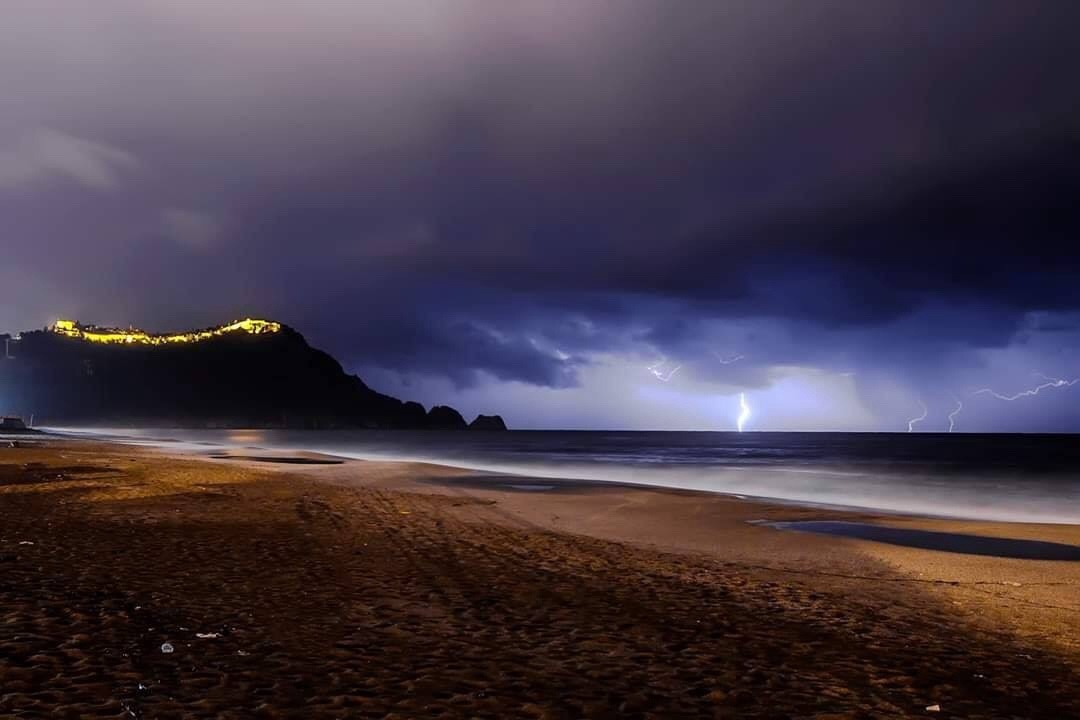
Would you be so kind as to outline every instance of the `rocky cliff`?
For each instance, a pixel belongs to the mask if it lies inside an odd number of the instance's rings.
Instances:
[[[340,427],[465,429],[465,419],[454,409],[439,405],[427,413],[419,403],[405,402],[370,389],[356,376],[347,374],[333,357],[310,346],[297,331],[270,321],[244,320],[218,328],[167,335],[152,335],[139,331],[85,327],[64,320],[49,329],[0,338],[0,413],[34,415],[38,425],[70,423],[237,427]]]

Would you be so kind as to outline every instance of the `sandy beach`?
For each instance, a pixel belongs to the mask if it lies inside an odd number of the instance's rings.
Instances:
[[[0,717],[269,718],[867,718],[894,717],[1080,718],[1080,563],[967,555],[775,529],[761,522],[846,519],[910,528],[1080,545],[1080,527],[888,517],[776,505],[692,492],[501,478],[417,463],[342,462],[314,456],[180,457],[118,445],[43,439],[0,450]]]

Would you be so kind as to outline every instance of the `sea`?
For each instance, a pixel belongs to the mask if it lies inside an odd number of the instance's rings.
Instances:
[[[594,481],[696,490],[816,507],[869,509],[880,512],[1015,522],[1080,524],[1080,435],[883,433],[536,431],[479,432],[472,431],[286,430],[51,428],[53,432],[201,454],[230,451],[314,452],[351,459],[423,461],[512,478]]]

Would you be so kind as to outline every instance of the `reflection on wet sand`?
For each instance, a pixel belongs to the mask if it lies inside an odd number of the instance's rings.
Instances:
[[[859,522],[811,520],[767,523],[772,528],[848,537],[916,548],[956,553],[1018,559],[1064,561],[1080,561],[1080,546],[1033,540],[1004,538],[906,528],[899,528]]]

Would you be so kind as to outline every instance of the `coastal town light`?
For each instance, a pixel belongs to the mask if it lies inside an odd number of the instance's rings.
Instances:
[[[260,319],[247,318],[216,328],[172,334],[152,334],[133,328],[126,330],[93,326],[83,326],[72,320],[57,320],[51,329],[56,334],[102,344],[130,344],[161,345],[191,343],[238,332],[246,332],[254,335],[280,332],[281,327],[280,323]]]

